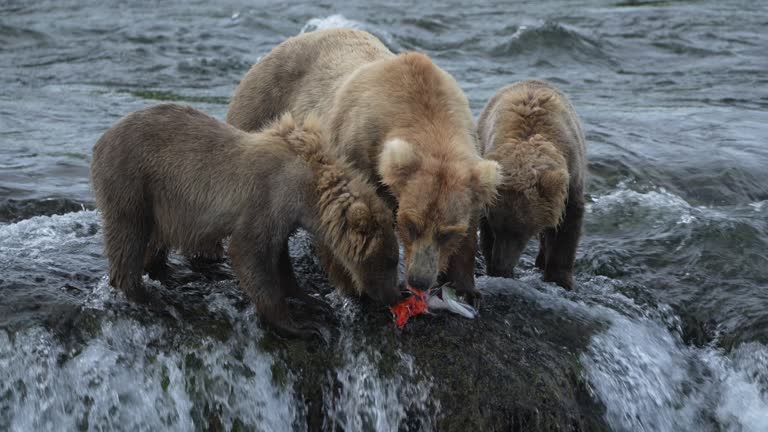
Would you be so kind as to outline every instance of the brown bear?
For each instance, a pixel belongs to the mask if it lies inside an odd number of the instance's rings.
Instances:
[[[356,290],[388,305],[396,304],[401,298],[397,285],[399,251],[391,213],[372,187],[343,161],[329,156],[327,149],[327,135],[315,116],[307,116],[299,128],[288,113],[261,132],[246,133],[192,108],[170,104],[164,104],[136,111],[119,120],[95,144],[91,169],[92,182],[97,204],[102,213],[106,250],[110,265],[110,283],[134,299],[143,300],[147,294],[141,280],[144,270],[165,262],[169,248],[176,248],[185,253],[198,253],[217,249],[221,239],[230,237],[229,254],[240,285],[254,302],[261,319],[285,336],[308,336],[321,330],[320,324],[307,319],[303,322],[294,321],[287,313],[286,298],[293,297],[315,308],[326,305],[299,288],[293,272],[288,250],[288,237],[299,227],[306,229],[333,257]]]
[[[467,99],[455,80],[423,54],[415,53],[394,54],[374,36],[363,31],[350,29],[330,29],[300,35],[289,39],[276,47],[251,68],[234,93],[227,116],[228,123],[247,131],[256,130],[287,110],[300,118],[311,112],[320,112],[322,123],[330,129],[331,146],[339,156],[343,156],[372,183],[380,186],[380,192],[396,213],[397,229],[405,251],[407,283],[415,288],[424,290],[440,282],[452,282],[457,290],[475,302],[480,296],[474,285],[474,260],[477,247],[477,224],[481,209],[495,198],[497,184],[502,180],[497,162],[481,159],[472,116]]]
[[[541,243],[535,265],[544,271],[544,279],[571,290],[573,284],[573,270],[577,245],[581,234],[584,205],[585,178],[587,173],[585,140],[577,114],[566,96],[554,86],[542,81],[530,80],[506,86],[497,92],[482,111],[478,121],[478,129],[484,156],[500,163],[504,171],[504,180],[499,189],[499,198],[494,206],[489,207],[481,222],[481,248],[485,258],[489,275],[511,277],[520,256],[530,238],[539,234]]]

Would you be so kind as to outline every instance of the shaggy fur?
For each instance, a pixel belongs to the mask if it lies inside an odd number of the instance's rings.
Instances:
[[[539,81],[524,81],[503,88],[491,99],[479,118],[478,129],[485,157],[499,162],[504,169],[504,179],[499,191],[500,197],[496,205],[489,208],[481,224],[481,242],[489,274],[497,276],[511,276],[521,253],[530,238],[536,235],[541,235],[541,245],[536,263],[544,272],[544,278],[568,288],[573,287],[572,275],[576,249],[581,230],[584,204],[583,196],[586,171],[585,142],[578,117],[566,96],[550,84]]]
[[[171,104],[155,106],[132,113],[120,120],[99,139],[94,148],[91,170],[94,193],[103,218],[107,257],[110,262],[110,282],[132,298],[140,300],[147,296],[141,281],[143,271],[164,264],[169,248],[176,248],[187,254],[218,249],[222,239],[231,235],[229,251],[234,269],[242,287],[255,303],[261,318],[286,335],[308,335],[317,328],[297,326],[287,314],[285,298],[289,296],[312,303],[314,299],[298,288],[288,254],[287,239],[299,226],[309,231],[323,248],[331,252],[338,265],[332,277],[348,282],[345,287],[388,304],[396,303],[400,298],[397,282],[398,249],[391,214],[373,189],[343,161],[331,157],[327,151],[327,137],[315,116],[307,116],[301,127],[287,114],[259,133],[245,133],[191,108]]]
[[[426,55],[415,53],[393,54],[375,37],[363,31],[347,29],[334,29],[307,33],[290,39],[279,45],[252,67],[235,92],[227,117],[228,123],[245,130],[256,130],[287,109],[300,118],[311,112],[321,112],[321,122],[329,127],[331,146],[336,154],[344,157],[373,184],[379,184],[381,194],[396,212],[398,232],[405,249],[406,271],[409,284],[423,290],[436,283],[440,273],[461,292],[476,298],[479,294],[474,287],[474,259],[477,241],[477,221],[481,209],[494,199],[501,178],[498,163],[480,158],[472,117],[467,99],[453,78],[434,64]]]

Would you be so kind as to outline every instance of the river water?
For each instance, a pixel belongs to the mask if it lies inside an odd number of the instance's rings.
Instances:
[[[547,79],[569,94],[585,125],[590,163],[589,204],[574,293],[541,283],[532,268],[535,246],[522,258],[522,279],[537,302],[609,323],[591,339],[580,359],[592,395],[605,405],[605,420],[615,431],[768,431],[768,47],[768,8],[759,2],[739,1],[500,2],[388,3],[376,6],[357,1],[275,5],[267,2],[133,2],[56,0],[0,2],[0,430],[187,430],[203,427],[213,414],[224,427],[257,427],[261,430],[304,430],[306,407],[292,385],[298,372],[281,370],[280,360],[258,343],[264,331],[254,322],[253,311],[231,280],[196,280],[188,285],[169,314],[152,314],[127,302],[107,284],[99,219],[89,190],[88,169],[92,145],[113,122],[130,111],[161,101],[188,103],[222,119],[231,93],[250,65],[284,39],[303,31],[340,26],[364,28],[380,37],[394,50],[422,50],[455,76],[467,94],[476,115],[498,87],[523,78]],[[390,376],[377,369],[377,350],[342,334],[338,343],[344,360],[332,373],[342,389],[322,391],[328,428],[396,430],[415,407],[429,419],[436,409],[423,391],[433,377],[422,376],[407,353],[400,353],[400,375]],[[334,297],[346,326],[359,314],[354,304]],[[503,285],[505,280],[482,278],[480,288]]]

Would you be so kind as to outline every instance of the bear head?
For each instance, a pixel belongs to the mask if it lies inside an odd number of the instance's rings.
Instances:
[[[568,193],[569,175],[565,158],[551,143],[539,135],[535,135],[526,140],[507,142],[486,156],[490,159],[497,160],[503,168],[503,181],[498,190],[499,196],[494,204],[486,209],[484,226],[490,229],[493,240],[491,250],[484,249],[488,275],[512,278],[514,269],[528,241],[546,228],[553,228],[558,226],[563,216]]]
[[[421,290],[426,290],[437,283],[438,275],[446,270],[450,258],[457,250],[481,208],[495,200],[497,187],[501,180],[500,167],[497,162],[483,159],[474,154],[452,154],[434,155],[420,152],[417,146],[403,138],[392,138],[385,141],[379,161],[379,174],[383,183],[387,186],[397,199],[397,231],[404,247],[406,266],[406,280],[411,287]]]

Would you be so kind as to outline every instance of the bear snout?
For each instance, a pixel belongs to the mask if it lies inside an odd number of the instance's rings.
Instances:
[[[408,285],[412,288],[416,289],[420,291],[424,291],[430,288],[432,284],[431,279],[412,275],[408,277]]]

